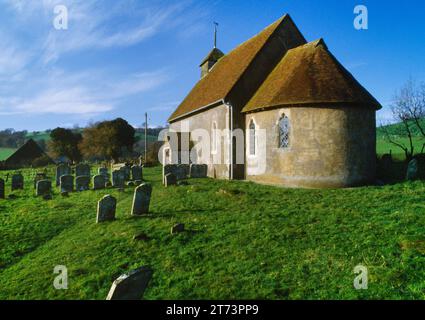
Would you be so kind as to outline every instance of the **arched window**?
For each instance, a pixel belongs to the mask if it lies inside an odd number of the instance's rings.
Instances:
[[[255,155],[256,153],[256,128],[255,124],[253,120],[251,120],[249,126],[249,145],[250,155]]]
[[[280,148],[284,149],[289,147],[290,145],[290,122],[289,118],[285,115],[283,114],[279,121],[278,125],[279,129],[279,148]]]
[[[215,122],[213,122],[212,129],[212,147],[212,153],[217,153],[218,145],[217,147],[218,142],[217,135],[217,123]]]

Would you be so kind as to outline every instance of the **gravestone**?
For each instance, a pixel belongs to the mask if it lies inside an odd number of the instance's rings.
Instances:
[[[152,277],[153,272],[150,268],[146,267],[142,267],[132,271],[117,278],[113,283],[106,299],[107,300],[141,300],[146,289]]]
[[[115,187],[121,188],[124,187],[125,182],[125,178],[124,173],[122,170],[114,170],[112,174],[112,186]]]
[[[152,190],[152,186],[149,184],[143,184],[135,188],[132,207],[132,210],[131,214],[136,216],[149,213],[149,207],[151,198]]]
[[[105,181],[109,181],[109,173],[107,168],[103,167],[102,167],[98,169],[98,173],[99,175],[103,175],[105,179]]]
[[[37,182],[36,189],[36,196],[42,196],[47,195],[51,193],[52,184],[50,180],[41,180]]]
[[[76,177],[85,176],[86,176],[90,177],[91,175],[90,166],[87,164],[78,164],[75,168],[75,173]]]
[[[136,181],[137,180],[141,180],[143,179],[142,168],[141,166],[137,166],[135,165],[131,167],[131,172],[132,180]]]
[[[60,185],[61,193],[65,193],[72,192],[74,189],[74,177],[71,175],[62,175],[60,178]]]
[[[165,175],[164,183],[165,187],[169,187],[170,186],[175,185],[177,184],[177,180],[175,175],[173,173],[169,173]]]
[[[85,191],[89,190],[90,178],[89,176],[77,176],[76,179],[76,191]]]
[[[34,188],[36,188],[38,180],[39,181],[48,179],[47,178],[47,174],[45,173],[36,173],[36,175],[34,179]]]
[[[0,199],[5,199],[5,182],[4,180],[0,178]]]
[[[138,186],[142,184],[144,182],[141,180],[135,180],[134,182],[135,186]]]
[[[131,167],[128,165],[126,165],[122,167],[121,166],[120,171],[123,173],[124,181],[126,181],[130,180],[131,176]]]
[[[170,164],[163,166],[163,182],[165,185],[165,176],[169,173],[170,173],[174,174],[177,180],[183,180],[188,178],[190,171],[190,165],[186,164]]]
[[[206,178],[207,176],[208,170],[208,166],[204,164],[191,164],[190,167],[190,172],[189,174],[190,178]]]
[[[11,189],[12,191],[17,190],[23,190],[24,188],[24,178],[22,174],[18,173],[19,174],[14,174],[12,177],[12,185]]]
[[[100,190],[105,188],[106,180],[104,175],[100,175],[100,174],[93,177],[93,189],[96,190]]]
[[[116,200],[113,196],[109,195],[105,195],[98,203],[97,212],[97,218],[96,222],[99,223],[106,221],[111,221],[115,220],[116,206]]]
[[[180,223],[181,224],[178,224],[174,225],[171,229],[171,234],[176,234],[181,233],[185,231],[185,225]]]
[[[56,169],[56,185],[59,186],[60,184],[60,180],[61,176],[66,175],[71,175],[72,172],[70,167],[66,164],[60,164]]]
[[[418,169],[418,161],[415,159],[414,159],[409,162],[407,170],[406,179],[412,181],[418,179],[418,174],[419,170]]]

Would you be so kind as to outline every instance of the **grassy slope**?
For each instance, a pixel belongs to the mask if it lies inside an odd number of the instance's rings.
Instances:
[[[29,132],[26,137],[28,139],[32,139],[36,141],[41,140],[45,140],[46,142],[50,140],[50,136],[48,133],[44,132],[40,132],[36,134],[33,132]],[[156,136],[148,135],[148,141],[151,142],[157,141],[158,139]],[[136,133],[136,137],[143,140],[144,138],[144,133]]]
[[[375,187],[341,190],[306,190],[284,189],[247,183],[209,180],[191,180],[189,186],[166,188],[161,187],[160,168],[146,169],[145,178],[155,186],[151,207],[152,215],[141,218],[130,218],[132,190],[128,188],[123,194],[113,190],[108,191],[118,198],[117,222],[95,225],[96,202],[106,191],[90,191],[72,195],[66,200],[56,194],[53,201],[47,202],[33,197],[33,191],[28,183],[26,191],[14,193],[20,197],[15,200],[0,200],[0,299],[104,299],[113,280],[122,273],[142,265],[150,265],[154,270],[154,277],[146,293],[146,299],[250,298],[285,299],[366,298],[425,299],[425,182],[404,183],[382,188]],[[362,263],[370,268],[369,290],[357,291],[353,289],[353,267]],[[69,291],[53,290],[54,265],[66,265],[69,270]],[[176,236],[169,235],[170,226],[182,221],[190,231]],[[132,241],[133,236],[142,232],[151,237],[149,242]]]

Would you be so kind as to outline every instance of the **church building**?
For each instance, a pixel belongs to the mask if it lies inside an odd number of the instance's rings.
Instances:
[[[213,178],[250,180],[261,183],[292,187],[315,188],[334,188],[358,186],[373,182],[375,178],[376,146],[376,111],[382,108],[380,104],[338,61],[329,50],[323,39],[308,43],[289,15],[285,15],[255,36],[226,54],[215,47],[201,63],[201,78],[169,118],[170,130],[192,137],[197,128],[209,132],[211,152],[201,151],[189,158],[191,162],[208,165],[208,175]],[[164,153],[165,161],[176,151],[170,146]],[[242,132],[242,141],[237,134],[218,135],[217,132]]]

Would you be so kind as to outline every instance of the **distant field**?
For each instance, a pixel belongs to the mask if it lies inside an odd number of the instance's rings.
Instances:
[[[382,137],[378,137],[377,140],[377,154],[380,156],[387,153],[390,153],[390,149],[392,151],[392,155],[396,158],[402,160],[406,157],[402,149],[389,142],[384,138]],[[413,142],[414,140],[415,153],[420,153],[422,146],[425,141],[425,140],[419,137],[414,137]],[[409,143],[408,138],[397,138],[396,141],[405,145],[405,146],[409,146]]]
[[[153,185],[151,215],[135,218],[130,216],[133,194],[133,187],[120,192],[114,189],[73,193],[67,198],[61,197],[55,187],[53,201],[45,201],[35,197],[29,170],[24,171],[26,186],[24,191],[15,191],[16,199],[0,200],[0,299],[95,299],[104,300],[114,279],[125,272],[148,264],[153,270],[153,276],[145,295],[146,299],[408,299],[425,299],[425,182],[408,182],[378,187],[330,190],[305,190],[280,188],[239,181],[226,181],[207,179],[189,180],[187,186],[164,188],[161,183],[161,167],[145,169],[144,178]],[[95,225],[97,201],[106,194],[110,194],[117,198],[117,221]],[[53,286],[54,275],[53,270],[56,265],[64,265],[68,267],[69,290],[55,290]],[[368,290],[353,289],[354,269],[358,264],[368,267],[369,277]],[[177,223],[185,223],[187,232],[174,236],[170,235],[170,227]],[[148,241],[137,241],[132,238],[143,233],[147,236]],[[10,195],[10,181],[5,192]]]
[[[6,159],[13,154],[16,150],[17,149],[7,148],[1,148],[0,146],[0,161],[2,161]]]

